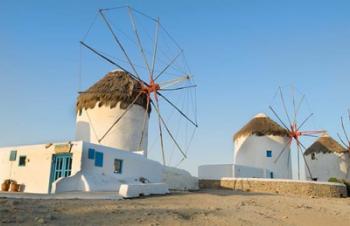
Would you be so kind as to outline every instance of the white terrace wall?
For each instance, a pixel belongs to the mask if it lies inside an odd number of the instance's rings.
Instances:
[[[219,180],[224,177],[228,178],[270,178],[270,173],[269,175],[270,170],[266,169],[252,167],[240,165],[230,164],[218,164],[214,165],[203,165],[199,166],[198,171],[198,175],[199,179],[206,180]]]
[[[346,179],[350,180],[350,163],[349,154],[347,153],[337,154],[339,153],[315,153],[315,160],[311,159],[311,154],[305,156],[307,162],[310,168],[311,173],[313,178],[317,178],[318,181],[328,181],[329,178],[334,177],[341,179]],[[305,165],[305,171],[307,175],[307,179],[311,178]]]
[[[233,164],[214,164],[212,165],[202,165],[198,167],[198,175],[199,179],[203,179],[214,180],[220,179],[224,177],[233,177]]]
[[[48,193],[49,189],[52,157],[55,153],[54,148],[56,144],[51,145],[50,147],[46,148],[46,144],[39,145],[20,146],[0,148],[0,180],[1,182],[6,179],[10,179],[14,180],[18,183],[24,185],[24,192],[35,193]],[[73,160],[72,163],[72,169],[71,173],[74,174],[80,170],[81,164],[80,160],[81,156],[82,142],[73,142],[71,151]],[[19,156],[26,156],[26,162],[25,166],[19,166]],[[10,161],[10,154],[12,150],[17,150],[16,161]]]
[[[163,166],[162,178],[162,182],[167,184],[170,190],[179,190],[183,191],[190,190],[198,190],[199,188],[198,179],[197,177],[193,177],[188,171],[181,169],[173,167]]]
[[[241,165],[235,165],[234,163],[233,168],[233,177],[238,178],[269,178],[272,176],[269,174],[270,170],[268,169],[266,169],[253,167]]]
[[[82,140],[89,143],[93,143],[127,151],[138,151],[140,144],[142,135],[142,131],[145,115],[146,117],[145,128],[140,151],[144,152],[145,156],[147,156],[148,133],[148,116],[145,114],[146,110],[142,107],[138,105],[133,105],[121,119],[104,138],[100,143],[99,141],[113,124],[125,111],[125,109],[120,108],[120,101],[114,109],[107,106],[98,107],[98,102],[93,109],[83,110],[81,116],[78,112],[76,122],[76,140]]]
[[[81,161],[82,163],[82,170],[76,174],[66,178],[62,178],[53,183],[52,192],[79,191],[118,191],[121,184],[136,183],[141,176],[147,179],[152,183],[158,183],[162,181],[162,165],[155,161],[147,159],[142,155],[124,151],[104,146],[84,142],[83,147],[83,152]],[[99,152],[103,153],[103,167],[95,166],[95,159],[88,159],[88,153],[91,148],[95,150],[95,152]],[[122,173],[120,174],[114,172],[114,159],[119,159],[123,161],[122,166]]]
[[[270,170],[273,174],[273,178],[292,178],[291,163],[291,158],[288,158],[289,148],[287,148],[276,163],[274,161],[286,145],[288,141],[288,138],[277,136],[257,136],[254,135],[250,136],[243,136],[235,140],[234,145],[235,145],[234,158],[234,165],[246,166],[248,167],[264,169]],[[266,151],[271,149],[272,153],[272,157],[266,157]]]

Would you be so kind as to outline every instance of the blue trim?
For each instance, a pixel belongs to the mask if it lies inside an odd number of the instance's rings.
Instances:
[[[10,152],[10,156],[9,161],[16,161],[17,151],[18,150],[13,150]]]
[[[88,159],[95,159],[95,149],[91,148],[89,148],[88,151]]]
[[[271,158],[272,156],[272,151],[271,150],[267,150],[266,153],[266,157]]]
[[[52,183],[61,177],[66,177],[71,175],[72,163],[72,154],[70,153],[59,153],[61,154],[56,154],[52,155],[51,169],[50,178],[49,189],[49,193],[51,193],[51,191]]]
[[[103,153],[101,152],[97,152],[96,150],[95,155],[95,166],[99,167],[103,167]]]

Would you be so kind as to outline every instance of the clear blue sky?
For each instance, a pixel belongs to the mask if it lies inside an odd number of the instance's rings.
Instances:
[[[75,102],[78,84],[79,52],[79,41],[86,31],[98,8],[103,8],[128,4],[150,15],[159,16],[164,24],[185,50],[190,66],[198,84],[199,129],[188,159],[182,166],[196,174],[198,165],[208,163],[229,163],[232,158],[232,135],[254,115],[259,112],[268,112],[268,107],[278,86],[293,85],[306,94],[312,110],[316,115],[314,119],[316,125],[327,130],[334,136],[340,131],[339,118],[349,108],[350,60],[350,1],[344,1],[218,1],[77,1],[36,1],[0,0],[0,94],[2,102],[0,113],[0,146],[40,143],[44,142],[70,140],[74,139],[75,125]]]

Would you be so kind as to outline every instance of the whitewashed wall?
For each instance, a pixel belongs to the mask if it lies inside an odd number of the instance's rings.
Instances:
[[[253,135],[251,136],[243,136],[235,140],[234,145],[235,145],[234,156],[234,164],[256,168],[267,169],[274,173],[273,174],[274,178],[292,178],[291,163],[291,157],[288,164],[288,154],[291,149],[287,148],[276,163],[274,161],[287,143],[288,142],[288,138],[277,136],[257,136]],[[266,157],[266,151],[271,149],[272,153],[272,158]]]
[[[238,178],[270,178],[270,176],[268,172],[270,172],[270,170],[266,169],[253,167],[241,165],[238,165],[234,164],[233,167],[233,177]]]
[[[66,178],[63,178],[57,181],[53,186],[52,192],[79,191],[118,191],[121,184],[133,183],[137,183],[138,179],[141,177],[147,178],[151,183],[158,183],[162,181],[162,174],[163,166],[158,162],[144,158],[144,156],[137,154],[116,149],[100,145],[92,144],[84,142],[83,147],[83,152],[81,161],[82,165],[81,172]],[[103,153],[103,167],[95,166],[95,159],[88,159],[88,151],[89,147],[95,149],[95,151]],[[123,160],[123,166],[121,175],[114,173],[114,159],[119,159]]]
[[[339,153],[315,153],[315,160],[312,160],[310,155],[305,156],[307,162],[310,168],[311,173],[313,178],[317,178],[318,181],[328,181],[329,178],[334,177],[341,179],[346,179],[350,180],[350,174],[349,170],[350,164],[349,154],[347,153],[337,154]],[[311,178],[305,165],[305,171],[309,180]]]
[[[133,105],[131,108],[113,128],[103,140],[99,143],[98,141],[118,118],[126,111],[120,108],[120,103],[118,103],[116,107],[112,108],[106,106],[98,107],[98,102],[95,107],[92,109],[83,110],[81,115],[77,114],[76,125],[76,140],[83,140],[83,141],[102,145],[128,151],[143,151],[147,157],[148,131],[148,116],[146,116],[146,123],[143,141],[141,147],[139,144],[141,140],[143,123],[145,116],[145,109],[138,105]],[[139,146],[142,148],[139,150]]]
[[[181,169],[173,167],[163,166],[162,177],[162,182],[167,184],[170,190],[176,190],[184,191],[191,190],[199,190],[198,179],[197,177],[193,177],[188,171]]]
[[[73,145],[71,150],[72,156],[72,167],[71,176],[65,178],[61,178],[52,184],[51,193],[71,191],[109,191],[118,192],[119,188],[121,184],[128,184],[139,183],[139,178],[143,177],[147,179],[152,183],[158,183],[165,182],[173,189],[178,189],[182,190],[198,188],[198,181],[186,171],[162,166],[160,163],[146,158],[142,155],[104,146],[78,141],[80,142],[72,142]],[[54,153],[55,143],[47,149],[45,143],[40,145],[9,147],[0,149],[0,181],[7,179],[15,180],[19,183],[25,185],[24,192],[35,193],[49,193],[50,178],[52,157]],[[88,148],[94,148],[96,152],[103,152],[103,167],[95,166],[95,159],[88,159]],[[114,173],[114,159],[123,159],[122,174]],[[26,166],[18,167],[19,157],[23,155],[27,156]],[[11,150],[17,150],[17,154],[16,161],[9,161]]]
[[[199,166],[198,171],[198,173],[199,179],[214,180],[219,180],[225,177],[228,178],[269,178],[270,176],[269,174],[270,170],[261,168],[257,168],[248,166],[231,164],[218,164],[214,165],[203,165]]]
[[[198,175],[199,179],[217,180],[222,178],[223,177],[233,177],[233,164],[215,164],[211,165],[202,165],[198,167]]]
[[[49,189],[49,185],[51,169],[52,156],[54,153],[54,148],[55,144],[48,148],[45,148],[46,144],[42,144],[40,145],[36,145],[20,146],[1,148],[0,151],[0,180],[1,184],[5,179],[11,179],[15,181],[20,184],[24,184],[24,192],[35,193],[48,193]],[[80,160],[81,156],[82,142],[73,142],[72,150],[71,151],[73,158],[72,165],[72,169],[71,173],[74,174],[80,170],[81,164]],[[11,150],[17,150],[17,154],[16,161],[9,161]],[[25,166],[19,166],[19,156],[26,156],[27,161]]]

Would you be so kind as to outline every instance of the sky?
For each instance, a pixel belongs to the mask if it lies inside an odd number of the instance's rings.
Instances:
[[[306,108],[315,114],[308,129],[325,129],[334,137],[340,131],[340,116],[345,116],[349,106],[350,62],[350,1],[255,1],[251,0],[193,1],[180,0],[174,1],[111,1],[104,0],[88,1],[84,0],[38,1],[0,0],[0,94],[2,102],[0,113],[0,146],[43,143],[57,141],[74,140],[75,132],[75,104],[79,83],[78,75],[79,71],[80,47],[79,42],[87,30],[98,9],[123,5],[127,4],[149,15],[160,17],[163,24],[185,51],[186,57],[198,86],[197,95],[199,127],[186,161],[181,166],[196,175],[198,166],[204,164],[231,163],[233,156],[232,135],[257,113],[264,112],[271,115],[268,106],[274,102],[274,96],[279,86],[285,87],[294,86],[307,97],[308,101]],[[346,127],[350,130],[350,123]],[[308,145],[312,141],[305,141]]]

